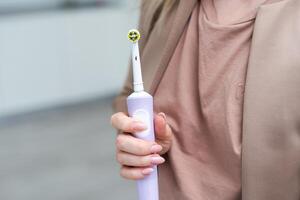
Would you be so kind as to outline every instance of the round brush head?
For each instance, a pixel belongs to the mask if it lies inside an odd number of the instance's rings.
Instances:
[[[131,42],[135,43],[138,42],[141,36],[138,30],[134,29],[133,29],[129,31],[128,34],[128,38]]]

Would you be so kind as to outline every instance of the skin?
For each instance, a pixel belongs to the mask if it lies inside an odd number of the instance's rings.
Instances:
[[[161,156],[170,150],[172,143],[173,134],[170,127],[167,123],[166,119],[166,115],[163,113],[155,114],[154,119],[155,133],[156,141],[154,142],[144,141],[133,136],[132,134],[142,131],[147,129],[146,125],[139,121],[133,119],[129,117],[123,112],[115,113],[111,118],[111,123],[114,128],[118,130],[119,133],[116,139],[116,158],[120,165],[121,165],[120,174],[123,178],[133,180],[139,180],[152,173],[154,165],[158,165],[164,163],[165,159]]]

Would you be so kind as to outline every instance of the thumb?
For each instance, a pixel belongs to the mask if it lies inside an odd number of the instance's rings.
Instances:
[[[155,114],[154,122],[155,130],[156,142],[162,146],[163,148],[163,149],[160,153],[160,154],[164,154],[165,153],[170,149],[172,141],[173,134],[171,129],[166,120],[166,115],[162,112],[156,115]]]

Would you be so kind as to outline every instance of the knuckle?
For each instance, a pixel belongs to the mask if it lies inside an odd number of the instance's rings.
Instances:
[[[120,171],[120,176],[124,178],[128,178],[127,177],[125,173],[125,170],[122,168]]]
[[[118,122],[119,120],[120,122],[120,119],[123,114],[122,112],[118,112],[118,113],[113,114],[111,117],[110,121],[112,126],[116,127]]]
[[[116,159],[121,165],[123,162],[123,160],[121,155],[119,154],[121,153],[117,153],[116,155]]]
[[[166,135],[169,136],[167,137],[171,139],[173,136],[173,132],[170,126],[168,124],[166,127]]]
[[[121,134],[117,136],[116,141],[116,145],[117,149],[121,149],[124,145],[124,139],[122,134]]]
[[[112,124],[113,126],[116,118],[117,113],[116,113],[112,115],[110,119],[111,126]]]

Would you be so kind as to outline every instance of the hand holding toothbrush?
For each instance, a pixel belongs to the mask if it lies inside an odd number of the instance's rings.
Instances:
[[[146,125],[141,122],[135,120],[124,113],[120,112],[112,115],[111,119],[111,123],[113,127],[119,130],[120,134],[118,134],[116,141],[117,154],[116,157],[121,166],[121,170],[120,172],[121,176],[127,179],[137,180],[143,178],[148,175],[152,173],[152,166],[155,165],[162,164],[164,160],[161,156],[169,150],[171,146],[173,134],[171,128],[167,123],[165,113],[160,113],[154,116],[154,122],[156,141],[152,142],[142,140],[133,136],[134,133],[142,131],[146,129]]]
[[[128,38],[132,45],[132,50],[133,86],[133,90],[126,100],[128,113],[128,117],[123,113],[118,113],[112,116],[112,125],[122,132],[117,139],[117,159],[122,166],[120,175],[126,178],[137,180],[138,200],[159,200],[158,171],[157,165],[163,163],[165,160],[160,155],[169,150],[173,135],[171,130],[167,123],[165,115],[161,113],[157,115],[154,114],[153,96],[145,91],[143,82],[140,57],[138,41],[142,37],[137,29],[131,29],[128,33]]]

